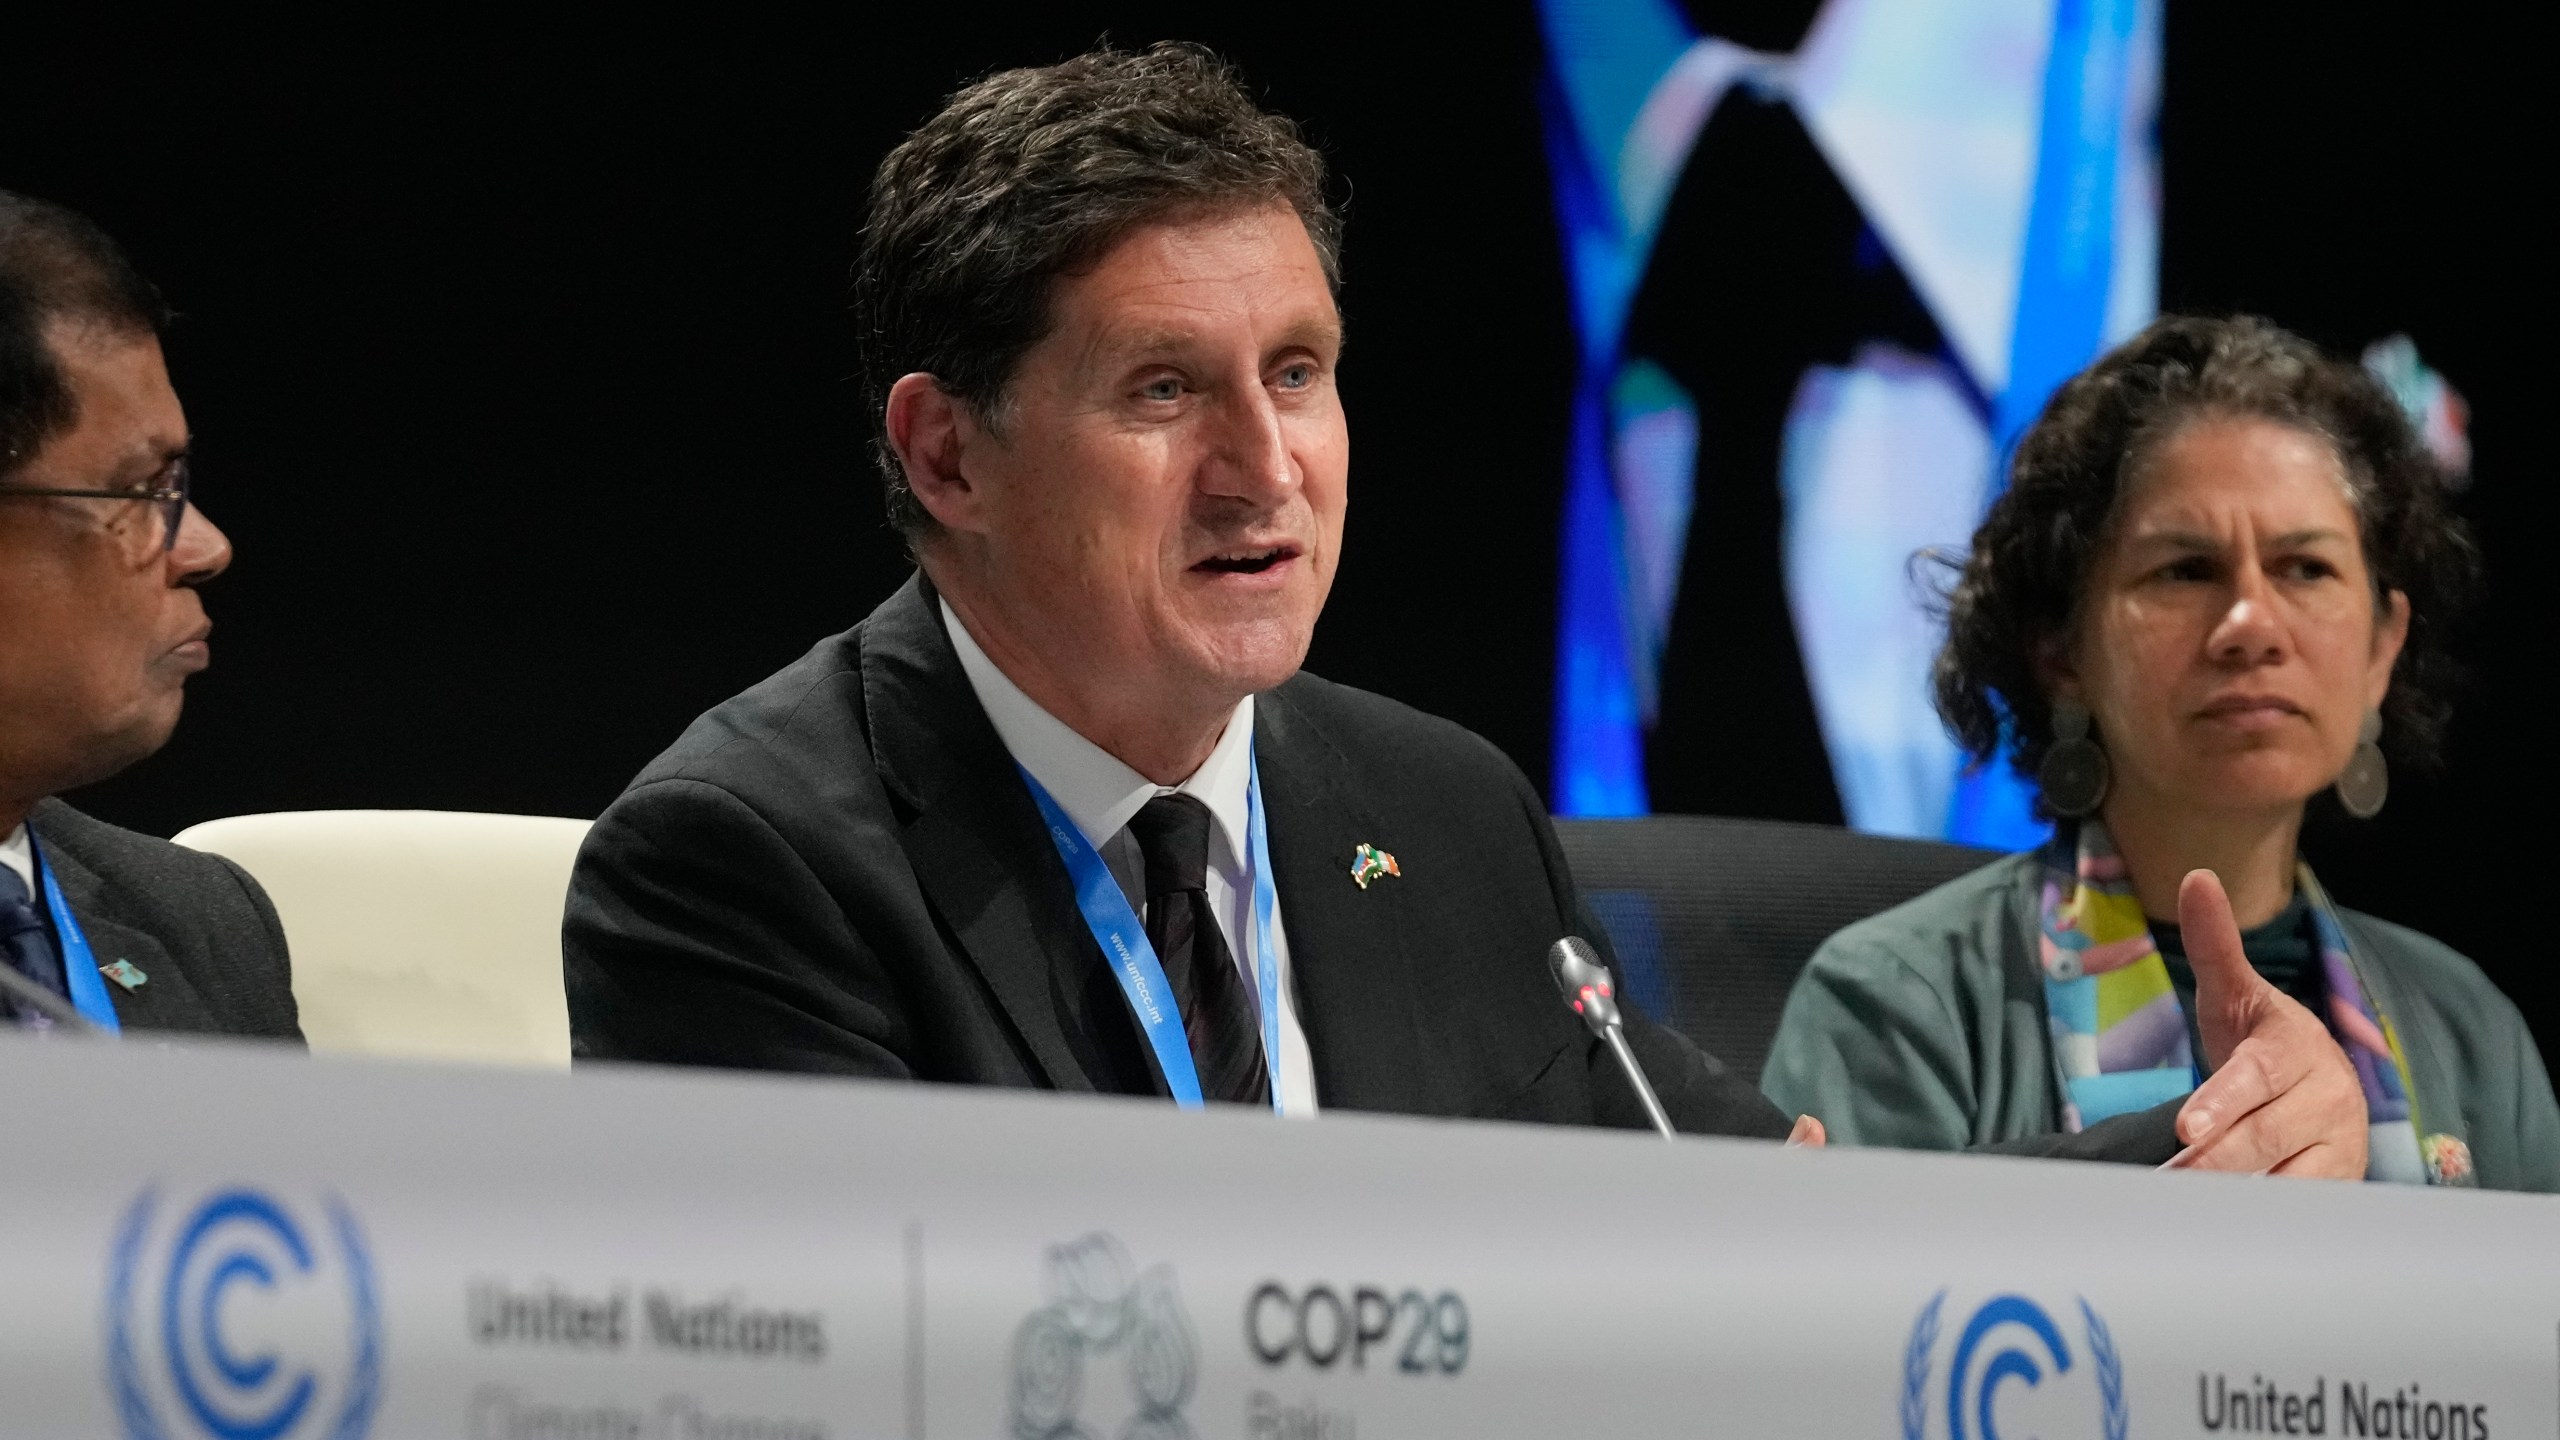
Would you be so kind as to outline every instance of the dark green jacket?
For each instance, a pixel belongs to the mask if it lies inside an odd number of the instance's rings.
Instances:
[[[1793,990],[1763,1076],[1763,1089],[1782,1109],[1820,1117],[1834,1143],[1946,1151],[2058,1131],[2059,1097],[2036,950],[2039,872],[2034,854],[2003,859],[1835,935],[1818,950]],[[2371,999],[2395,1027],[2417,1088],[2421,1134],[2450,1133],[2467,1142],[2480,1186],[2560,1192],[2560,1111],[2533,1040],[2518,1011],[2467,958],[2424,934],[2343,909],[2340,917]]]

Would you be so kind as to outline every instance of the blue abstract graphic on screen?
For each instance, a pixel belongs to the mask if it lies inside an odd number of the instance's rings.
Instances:
[[[2021,784],[2000,764],[1969,772],[1929,706],[1927,676],[1939,636],[1918,554],[1957,555],[1998,487],[2001,457],[2059,383],[2150,318],[2156,305],[2159,0],[1829,0],[1792,53],[1757,51],[1702,32],[1671,0],[1540,0],[1547,56],[1541,96],[1580,350],[1564,522],[1553,793],[1559,813],[1646,814],[1656,797],[1646,769],[1685,579],[1731,537],[1711,533],[1708,485],[1761,484],[1775,491],[1779,585],[1844,818],[1857,828],[2018,848],[2039,838]],[[1776,464],[1740,477],[1717,466],[1733,400],[1648,341],[1644,302],[1668,268],[1700,263],[1666,241],[1666,218],[1707,212],[1721,226],[1789,223],[1738,188],[1720,213],[1719,170],[1693,172],[1721,129],[1751,123],[1748,110],[1778,111],[1854,209],[1862,250],[1916,317],[1859,334],[1853,313],[1813,360],[1746,394],[1787,394],[1775,424]],[[1720,276],[1680,276],[1688,294]]]

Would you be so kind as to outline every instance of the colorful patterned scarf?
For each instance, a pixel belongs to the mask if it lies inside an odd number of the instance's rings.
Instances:
[[[2064,1125],[2070,1131],[2185,1096],[2201,1081],[2185,1015],[2123,862],[2099,821],[2062,826],[2042,853],[2040,949],[2054,1059],[2064,1095]],[[2428,1134],[2424,1142],[2406,1060],[2391,1024],[2370,1002],[2344,929],[2306,864],[2297,875],[2309,902],[2326,984],[2326,1022],[2356,1072],[2368,1105],[2369,1180],[2464,1185],[2472,1183],[2468,1149],[2451,1134]]]

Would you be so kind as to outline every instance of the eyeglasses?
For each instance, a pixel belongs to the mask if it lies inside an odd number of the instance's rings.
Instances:
[[[172,463],[167,483],[147,488],[104,490],[0,485],[0,499],[19,497],[39,497],[147,502],[157,507],[165,529],[158,548],[165,552],[173,549],[191,498],[191,468],[187,457],[181,457]]]

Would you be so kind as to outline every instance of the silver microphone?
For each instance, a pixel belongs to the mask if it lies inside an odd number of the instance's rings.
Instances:
[[[1616,1057],[1654,1127],[1667,1140],[1677,1136],[1653,1088],[1627,1044],[1611,975],[1587,941],[1570,935],[1555,942],[1547,953],[1551,971],[1567,1002],[1593,1034],[1605,1041]]]

